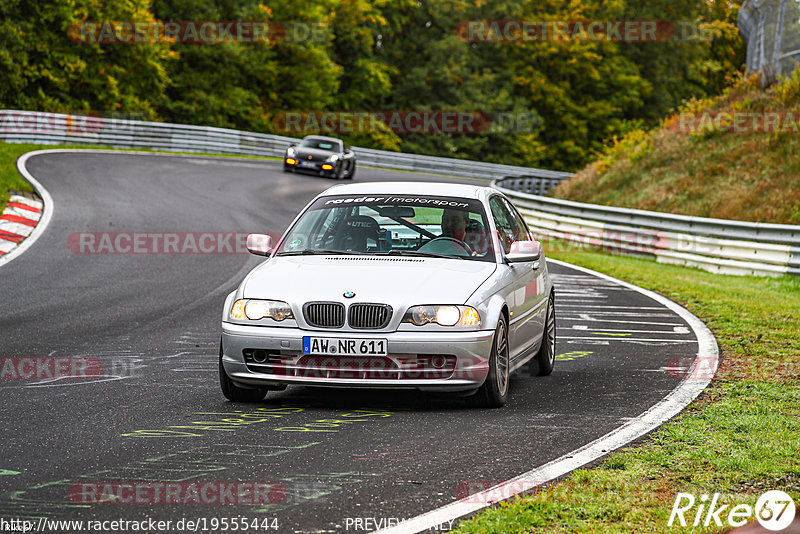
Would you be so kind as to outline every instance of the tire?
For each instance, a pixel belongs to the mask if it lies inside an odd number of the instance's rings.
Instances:
[[[219,370],[220,385],[224,396],[231,401],[238,402],[257,402],[263,399],[266,395],[268,390],[260,388],[250,389],[241,388],[235,385],[225,372],[222,360],[223,351],[221,341],[220,343]]]
[[[534,359],[535,359],[538,365],[538,376],[546,376],[551,374],[553,370],[555,361],[556,325],[554,294],[551,292],[548,300],[541,346]]]
[[[352,166],[347,175],[345,178],[351,181],[354,177],[356,172],[356,163],[354,162],[353,161]]]
[[[494,340],[489,362],[490,370],[486,380],[472,399],[473,403],[478,406],[490,408],[498,408],[506,404],[510,382],[509,369],[508,324],[505,316],[501,314],[495,333]]]
[[[283,167],[283,172],[285,172],[289,173],[293,172],[293,168],[289,166],[285,165]]]

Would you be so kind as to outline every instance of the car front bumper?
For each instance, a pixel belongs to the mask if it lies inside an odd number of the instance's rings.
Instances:
[[[298,163],[292,164],[287,163],[287,158],[284,158],[284,167],[288,169],[292,169],[293,171],[322,176],[332,176],[336,174],[338,170],[338,166],[335,164],[331,164],[333,169],[323,169],[322,167],[323,163],[319,162],[314,162],[314,166],[302,166]],[[326,161],[325,164],[329,164]]]
[[[354,388],[400,388],[436,391],[468,391],[478,389],[488,376],[494,331],[426,332],[401,331],[391,332],[337,332],[294,328],[251,326],[222,323],[222,361],[225,371],[232,381],[241,387],[279,387],[286,384]],[[349,356],[343,357],[303,355],[302,350],[303,336],[312,336],[343,339],[386,339],[388,357]],[[245,358],[245,350],[263,350],[281,363],[259,364]],[[413,363],[442,354],[436,362],[443,364],[441,368],[410,368]],[[308,358],[313,358],[324,365],[310,366]],[[449,363],[445,366],[443,356]]]

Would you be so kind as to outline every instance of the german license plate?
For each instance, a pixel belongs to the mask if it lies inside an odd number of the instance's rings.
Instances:
[[[343,338],[334,338],[303,336],[303,354],[331,355],[381,356],[387,356],[387,339]]]

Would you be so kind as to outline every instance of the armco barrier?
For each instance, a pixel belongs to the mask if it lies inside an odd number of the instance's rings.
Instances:
[[[512,199],[528,222],[538,234],[602,248],[613,252],[655,256],[659,262],[694,266],[712,272],[725,274],[778,276],[784,274],[800,275],[800,226],[757,223],[685,216],[640,210],[594,205],[539,196],[515,190],[521,184],[518,179],[493,180],[492,186],[502,191]]]
[[[53,113],[7,110],[0,110],[0,141],[19,143],[54,144],[88,144],[129,149],[145,149],[180,152],[199,152],[220,154],[281,157],[289,145],[298,142],[295,138],[220,128],[120,119],[110,119]],[[526,176],[544,180],[546,189],[573,175],[569,173],[482,162],[402,153],[354,147],[358,162],[367,166],[442,174],[488,181],[509,176]],[[539,192],[547,192],[540,188]]]
[[[735,274],[778,275],[787,273],[800,276],[800,226],[754,223],[693,217],[572,202],[541,196],[562,180],[571,177],[571,173],[464,160],[392,152],[354,147],[358,161],[368,166],[443,174],[482,180],[492,180],[492,185],[509,195],[540,234],[596,245],[622,253],[653,255],[661,262],[691,265],[713,272]],[[280,157],[290,144],[297,142],[294,138],[220,128],[26,111],[0,110],[0,141],[20,143],[53,144],[90,144],[117,148],[148,149],[168,151]]]

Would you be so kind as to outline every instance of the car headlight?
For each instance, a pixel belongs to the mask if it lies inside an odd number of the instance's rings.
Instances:
[[[429,323],[436,323],[442,326],[476,326],[480,324],[480,316],[475,308],[468,306],[442,305],[426,305],[424,306],[414,306],[408,309],[404,317],[402,322],[422,326]]]
[[[293,156],[295,153],[295,149],[291,147],[289,147],[286,152],[286,155],[289,156]]]
[[[332,154],[328,159],[328,161],[333,162],[334,162],[338,161],[339,157],[337,154]]]
[[[231,319],[238,320],[248,320],[257,321],[265,318],[269,318],[277,321],[281,321],[285,319],[292,319],[293,315],[290,307],[286,302],[270,300],[240,299],[234,302],[231,308],[230,315]]]

